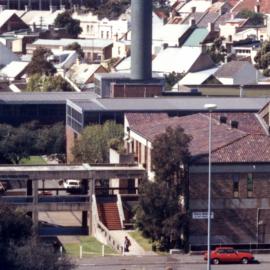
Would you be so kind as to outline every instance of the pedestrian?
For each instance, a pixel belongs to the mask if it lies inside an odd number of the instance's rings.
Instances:
[[[126,236],[125,235],[124,248],[124,252],[129,252],[129,248],[131,245],[131,243],[128,237]]]

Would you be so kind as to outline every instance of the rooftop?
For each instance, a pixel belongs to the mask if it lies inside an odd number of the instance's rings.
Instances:
[[[38,39],[33,43],[34,45],[51,46],[66,46],[75,42],[79,43],[81,46],[82,47],[86,47],[103,48],[108,46],[112,44],[113,42],[112,40],[96,39],[52,39]]]

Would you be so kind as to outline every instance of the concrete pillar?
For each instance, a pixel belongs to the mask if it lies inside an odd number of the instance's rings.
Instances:
[[[38,180],[34,180],[36,181],[33,181],[33,213],[32,217],[33,223],[35,228],[38,229]]]
[[[82,211],[82,226],[83,228],[87,228],[88,226],[88,219],[87,221],[88,217],[88,211]]]
[[[32,180],[27,180],[27,196],[32,196],[33,192],[32,184]]]
[[[89,191],[89,180],[87,179],[82,179],[81,182],[82,194],[87,195]]]
[[[92,235],[93,233],[93,220],[94,220],[92,208],[92,204],[93,200],[92,199],[92,195],[95,194],[95,179],[89,179],[89,194],[90,198],[89,203],[89,220],[90,218],[89,223],[89,235]]]

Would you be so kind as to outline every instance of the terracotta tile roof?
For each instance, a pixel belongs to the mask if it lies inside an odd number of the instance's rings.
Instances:
[[[256,115],[252,113],[227,113],[227,124],[220,124],[219,120],[219,116],[225,114],[219,113],[213,113],[212,124],[212,138],[213,162],[249,162],[270,161],[270,138],[267,136]],[[206,162],[208,154],[209,118],[208,114],[204,114],[200,113],[181,117],[170,117],[164,113],[127,113],[126,116],[131,129],[135,132],[151,142],[159,135],[165,132],[167,127],[175,128],[180,126],[184,129],[185,133],[191,135],[192,139],[190,145],[190,152],[196,162]],[[230,127],[229,120],[234,120],[238,121],[238,129]],[[246,154],[253,153],[249,157],[241,156]],[[232,150],[235,145],[237,151]],[[269,150],[264,149],[267,146]]]
[[[211,157],[213,162],[218,163],[243,163],[270,162],[270,140],[269,136],[261,135],[250,134],[239,139],[226,146],[223,147],[212,152],[212,156]],[[197,159],[197,163],[208,162],[208,158],[209,157],[205,156],[198,160]]]
[[[224,2],[222,3],[227,2],[230,6],[234,7],[240,0],[219,0],[219,2]]]
[[[229,122],[233,120],[238,122],[238,129],[243,131],[249,134],[261,134],[265,135],[266,134],[265,130],[258,120],[259,119],[256,114],[252,113],[232,113],[228,112],[230,113],[212,113],[213,118],[217,120],[219,120],[221,115],[222,116],[226,116],[227,118],[227,123],[229,124],[231,123]]]
[[[233,11],[239,12],[243,10],[250,10],[254,11],[254,8],[257,3],[257,0],[243,0],[241,1],[240,1],[234,6]],[[260,12],[265,13],[270,13],[270,1],[268,0],[260,0]]]

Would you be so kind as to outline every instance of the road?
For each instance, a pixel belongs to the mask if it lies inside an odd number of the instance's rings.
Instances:
[[[174,270],[206,270],[207,267],[205,262],[197,258],[193,260],[192,258],[184,259],[180,256],[164,256],[130,257],[120,257],[122,256],[114,257],[100,257],[85,259],[81,260],[77,262],[78,267],[75,269],[80,270],[145,270],[164,270],[170,267]],[[265,255],[267,259],[262,259],[262,262],[258,264],[254,264],[244,265],[238,264],[220,265],[216,266],[212,265],[212,270],[270,270],[270,259],[269,255]]]

